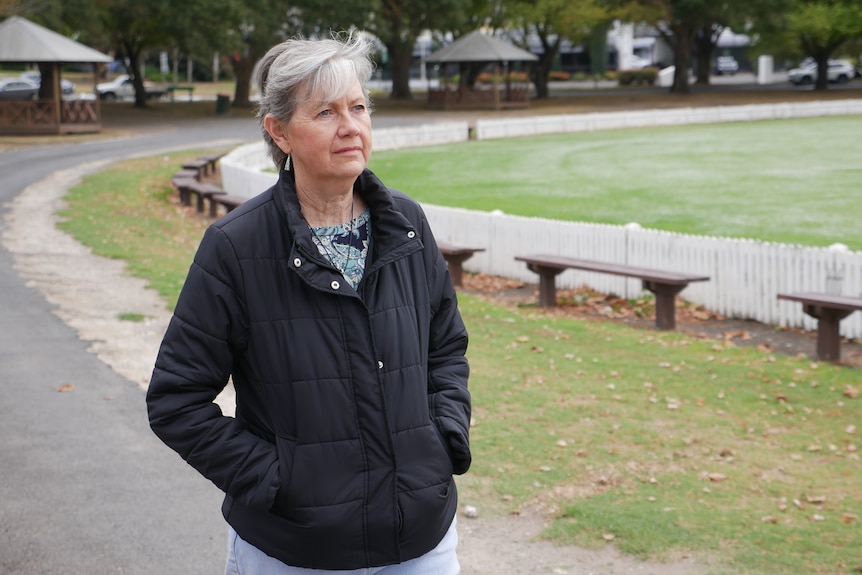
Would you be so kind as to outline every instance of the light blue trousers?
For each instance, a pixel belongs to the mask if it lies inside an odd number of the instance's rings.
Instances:
[[[224,575],[457,575],[461,569],[457,559],[456,550],[458,540],[455,518],[441,542],[431,551],[417,558],[396,565],[352,570],[321,570],[289,566],[269,556],[244,540],[230,527],[228,536],[228,557]]]

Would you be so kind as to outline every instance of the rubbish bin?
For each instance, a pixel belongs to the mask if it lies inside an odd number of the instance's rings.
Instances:
[[[226,114],[229,112],[230,104],[230,96],[225,94],[218,94],[216,101],[216,114]]]

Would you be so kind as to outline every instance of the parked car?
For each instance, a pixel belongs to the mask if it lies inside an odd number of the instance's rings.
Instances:
[[[76,86],[74,82],[66,79],[61,79],[61,90],[64,95],[70,95],[74,93]],[[26,72],[20,75],[21,77],[30,81],[39,86],[41,85],[41,74],[38,72]]]
[[[99,98],[106,101],[113,101],[121,99],[133,99],[135,95],[134,84],[128,75],[121,75],[109,82],[99,83],[96,88]],[[166,94],[166,89],[155,84],[149,81],[144,81],[144,87],[147,99],[153,99],[161,97]]]
[[[38,85],[28,80],[20,78],[9,78],[0,80],[0,100],[34,100],[38,98],[39,89]]]
[[[846,83],[855,77],[856,73],[855,67],[848,62],[841,60],[828,60],[827,80],[831,83]],[[810,59],[806,59],[800,67],[792,69],[788,72],[788,78],[790,82],[796,85],[811,84],[816,82],[818,74],[816,62]]]
[[[739,70],[739,65],[736,59],[732,56],[720,56],[716,58],[716,62],[714,70],[717,75],[729,74],[734,76]]]

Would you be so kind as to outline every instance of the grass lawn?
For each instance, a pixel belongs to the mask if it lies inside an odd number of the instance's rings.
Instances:
[[[702,235],[752,238],[817,246],[840,242],[862,251],[862,228],[859,224],[862,165],[858,151],[862,117],[854,116],[641,129],[630,129],[469,142],[445,146],[375,152],[370,167],[389,185],[399,188],[423,202],[487,211],[498,209],[511,214],[614,224],[637,222],[644,227]]]
[[[852,574],[862,565],[862,496],[859,428],[862,417],[860,370],[666,333],[554,316],[533,308],[501,307],[462,293],[461,307],[471,338],[474,468],[458,480],[462,503],[477,506],[482,514],[509,513],[525,505],[541,504],[558,511],[545,536],[559,542],[597,548],[612,543],[627,554],[660,559],[684,551],[715,560],[715,573],[755,575]],[[202,231],[202,221],[188,217],[171,203],[168,179],[183,161],[203,151],[129,161],[88,177],[69,194],[62,227],[101,254],[129,260],[133,273],[149,280],[172,307]]]

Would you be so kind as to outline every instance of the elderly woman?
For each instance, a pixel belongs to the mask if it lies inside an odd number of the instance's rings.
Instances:
[[[316,570],[403,575],[457,574],[455,518],[457,498],[453,477],[470,467],[467,337],[448,272],[420,206],[404,194],[386,187],[367,167],[372,145],[369,96],[364,87],[372,71],[369,43],[356,36],[322,41],[289,40],[271,49],[260,65],[261,100],[259,118],[270,153],[280,171],[279,182],[212,225],[203,237],[160,349],[146,400],[153,432],[227,494],[221,511],[230,527],[227,573],[292,574]],[[225,416],[213,401],[231,377],[236,391],[236,417]]]

